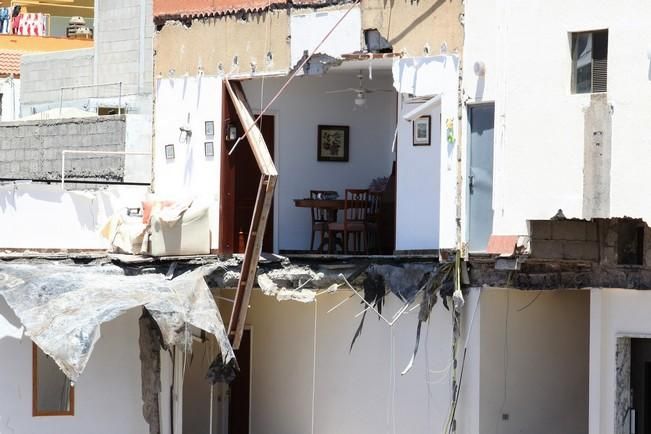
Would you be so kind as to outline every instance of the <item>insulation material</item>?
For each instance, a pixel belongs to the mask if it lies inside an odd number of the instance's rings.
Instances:
[[[441,55],[441,56],[407,58],[394,61],[392,68],[392,73],[394,81],[393,87],[400,93],[412,95],[418,97],[430,96],[443,94],[447,90],[456,89],[456,81],[458,77],[458,58],[454,56]]]
[[[130,309],[143,306],[149,311],[159,327],[165,344],[191,347],[190,324],[214,335],[219,343],[222,357],[227,365],[234,361],[234,355],[217,307],[204,278],[216,265],[205,266],[168,280],[163,274],[146,274],[126,276],[121,268],[109,265],[97,266],[2,264],[0,268],[0,293],[25,327],[25,333],[47,354],[51,356],[70,380],[76,381],[85,368],[95,344],[100,337],[100,325],[121,315]]]

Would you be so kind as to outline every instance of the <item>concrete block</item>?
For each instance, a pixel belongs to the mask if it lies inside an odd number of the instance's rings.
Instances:
[[[548,220],[531,220],[530,223],[530,236],[534,239],[547,240],[552,239],[551,233],[552,234],[551,230],[552,222]]]
[[[586,241],[586,223],[588,222],[577,220],[557,220],[551,222],[552,224],[551,230],[552,234],[552,239],[557,240],[563,240]]]
[[[541,240],[531,239],[531,256],[536,258],[559,259],[563,259],[563,241],[551,240]]]
[[[563,255],[564,259],[597,261],[599,257],[599,246],[597,242],[585,241],[564,241]]]
[[[586,222],[586,240],[589,241],[598,241],[598,230],[599,230],[597,222],[593,221],[589,221],[591,222]]]

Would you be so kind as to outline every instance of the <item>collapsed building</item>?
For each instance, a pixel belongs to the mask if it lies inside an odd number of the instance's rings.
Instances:
[[[0,432],[284,433],[289,432],[559,432],[643,432],[648,420],[644,409],[648,326],[645,314],[651,280],[647,207],[621,193],[633,181],[630,157],[612,144],[626,141],[629,120],[643,112],[620,70],[608,75],[608,56],[632,51],[607,34],[631,35],[608,6],[586,22],[577,4],[540,8],[505,2],[254,2],[130,0],[120,7],[96,1],[95,47],[68,53],[22,56],[19,112],[37,117],[0,124],[0,149],[7,154],[0,193],[0,373]],[[381,201],[372,219],[347,214],[352,201],[366,209],[371,197]],[[641,6],[630,21],[641,25],[651,11]],[[33,78],[48,68],[54,78],[45,87]],[[535,22],[555,24],[539,32],[528,31]],[[547,50],[530,50],[543,35]],[[531,107],[531,94],[550,102]],[[557,127],[541,130],[538,120],[548,120]],[[646,73],[646,61],[635,61],[636,71]],[[561,9],[568,11],[561,22],[553,13]],[[546,85],[531,89],[532,76]]]

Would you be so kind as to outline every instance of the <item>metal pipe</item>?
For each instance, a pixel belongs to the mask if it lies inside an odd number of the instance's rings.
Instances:
[[[152,156],[151,152],[139,152],[117,151],[94,151],[90,150],[86,151],[76,150],[62,150],[61,178],[61,184],[62,190],[65,190],[65,154],[78,154],[101,155],[129,155]]]

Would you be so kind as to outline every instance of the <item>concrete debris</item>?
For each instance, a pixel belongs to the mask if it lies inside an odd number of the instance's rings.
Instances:
[[[282,281],[282,279],[277,279],[274,281],[271,276],[269,276],[274,272],[267,274],[261,274],[257,276],[258,285],[264,294],[268,296],[275,296],[280,301],[285,301],[290,300],[304,302],[304,303],[313,302],[316,294],[316,292],[312,290],[306,290],[308,289],[300,290],[288,289],[284,287],[280,288],[276,282]],[[320,273],[314,273],[317,279]],[[296,270],[288,272],[291,274],[296,272]],[[306,281],[314,280],[311,278]],[[288,276],[281,276],[286,278]]]
[[[54,360],[70,380],[75,381],[83,371],[100,336],[100,325],[113,319],[136,307],[143,306],[149,311],[159,327],[164,343],[190,349],[192,344],[190,326],[194,326],[214,335],[219,343],[223,358],[228,364],[235,358],[217,306],[203,277],[218,265],[203,266],[170,280],[160,273],[128,275],[121,268],[109,265],[99,266],[84,266],[49,264],[43,265],[2,263],[0,267],[0,293],[24,326],[26,334],[47,354]]]
[[[378,274],[382,276],[384,280],[386,288],[395,294],[404,301],[412,302],[423,283],[423,278],[428,274],[436,271],[436,264],[430,264],[416,263],[412,264],[408,263],[401,266],[385,264],[384,265],[374,264],[369,266],[367,270],[367,274]]]

